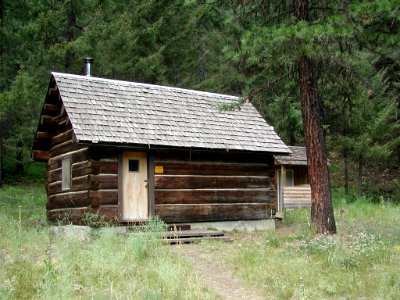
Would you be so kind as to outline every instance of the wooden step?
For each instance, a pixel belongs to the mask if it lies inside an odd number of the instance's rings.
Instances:
[[[149,228],[149,225],[147,225],[147,221],[134,222],[128,221],[123,221],[118,224],[122,227],[126,227],[128,232],[129,231],[142,231],[140,230],[147,231],[145,230]],[[176,230],[190,230],[192,225],[188,224],[167,224],[165,228],[169,231]]]
[[[169,231],[180,230],[191,230],[191,225],[189,224],[168,224],[167,226],[167,230]]]
[[[224,233],[221,231],[213,231],[209,230],[193,229],[195,230],[191,230],[171,231],[167,232],[164,234],[164,238],[168,239],[175,238],[183,238],[204,237],[211,237],[224,236]]]
[[[195,237],[183,238],[163,239],[163,242],[167,244],[179,244],[194,243],[198,243],[204,240],[215,240],[227,242],[231,242],[232,241],[229,237],[221,236],[210,236],[206,237]]]

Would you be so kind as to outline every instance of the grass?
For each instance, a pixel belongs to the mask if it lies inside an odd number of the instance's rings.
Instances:
[[[205,247],[221,257],[227,266],[251,288],[269,299],[322,299],[333,298],[400,299],[400,207],[389,204],[372,204],[369,198],[361,198],[349,204],[341,196],[334,198],[336,220],[339,233],[334,236],[314,234],[309,222],[309,211],[304,209],[288,211],[282,224],[278,224],[277,232],[258,232],[250,234],[238,234],[235,242],[229,245],[209,244],[203,243]],[[226,257],[220,253],[229,253]]]
[[[160,222],[154,222],[153,226],[144,234],[136,234],[122,235],[110,234],[110,230],[98,230],[95,234],[85,237],[69,234],[54,234],[45,221],[45,194],[42,186],[29,185],[31,186],[9,186],[0,191],[0,299],[121,299],[214,299],[218,296],[202,287],[195,279],[188,264],[178,259],[160,240],[156,234],[160,229]]]
[[[162,245],[155,234],[160,228],[160,223],[155,222],[147,234],[116,235],[100,229],[88,237],[69,235],[54,235],[46,222],[45,215],[46,198],[43,185],[9,186],[0,191],[0,299],[23,299],[27,298],[52,299],[118,299],[214,299],[219,297],[198,283],[189,264],[172,253],[169,246]],[[369,198],[358,198],[350,203],[339,193],[335,193],[334,205],[338,234],[334,236],[315,235],[309,221],[309,210],[288,210],[282,223],[278,224],[276,232],[232,233],[234,241],[230,243],[207,241],[199,245],[220,260],[251,289],[269,299],[304,299],[351,298],[400,299],[400,207],[383,202],[373,203]]]

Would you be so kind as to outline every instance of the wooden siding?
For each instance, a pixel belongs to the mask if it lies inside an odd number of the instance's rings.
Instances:
[[[296,186],[300,185],[309,184],[308,175],[308,170],[307,166],[287,166],[287,169],[292,169],[294,173],[294,185]]]
[[[74,222],[82,218],[75,217],[83,211],[91,209],[91,201],[89,197],[90,193],[90,178],[91,170],[88,152],[88,148],[74,143],[72,139],[72,129],[63,126],[59,132],[54,134],[49,151],[49,159],[47,162],[46,187],[48,198],[47,205],[47,216],[50,221],[55,221]],[[69,189],[62,189],[62,162],[64,158],[69,158],[71,165],[71,184]]]
[[[301,186],[285,187],[284,190],[284,208],[288,209],[297,208],[304,208],[311,207],[311,189],[309,185],[299,185]]]
[[[154,168],[162,167],[162,173],[155,172],[154,178],[155,208],[155,214],[161,217],[165,222],[188,222],[261,219],[268,217],[270,213],[276,209],[276,197],[272,182],[273,171],[272,158],[267,155],[257,155],[222,153],[191,153],[183,151],[179,153],[154,153]]]
[[[49,221],[62,220],[79,223],[84,214],[90,213],[113,219],[117,218],[119,210],[115,209],[118,205],[118,164],[117,157],[107,156],[107,158],[93,156],[93,150],[76,145],[78,149],[71,152],[62,153],[62,156],[51,158],[48,163],[47,187],[48,197],[47,207]],[[61,170],[60,166],[62,157],[71,155],[71,189],[67,191],[62,191]]]
[[[80,223],[86,213],[97,214],[106,218],[113,219],[117,218],[118,209],[116,209],[118,204],[118,162],[116,153],[100,148],[90,148],[76,143],[72,128],[65,111],[60,103],[57,102],[57,97],[53,96],[46,99],[55,103],[46,103],[44,110],[48,110],[52,115],[53,120],[52,127],[47,128],[48,131],[39,132],[39,136],[49,144],[47,155],[46,189],[48,197],[47,206],[47,216],[50,221]],[[70,172],[71,184],[69,189],[63,189],[62,184],[62,160],[69,157],[70,165]],[[43,143],[40,139],[37,143]]]

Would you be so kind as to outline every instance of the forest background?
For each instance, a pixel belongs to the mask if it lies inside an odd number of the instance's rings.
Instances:
[[[49,70],[78,74],[83,74],[83,57],[88,56],[94,57],[93,76],[181,87],[237,95],[252,102],[288,145],[304,145],[299,89],[297,85],[298,72],[296,60],[304,53],[315,60],[318,91],[324,105],[324,127],[329,155],[331,179],[334,185],[343,187],[350,198],[354,194],[367,194],[378,200],[381,196],[399,203],[400,199],[400,33],[400,0],[360,1],[309,1],[309,10],[313,21],[309,23],[299,22],[288,16],[293,9],[293,1],[245,0],[218,1],[214,0],[138,0],[134,1],[88,0],[28,0],[24,1],[2,0],[0,6],[0,185],[32,177],[44,180],[44,168],[30,161],[30,151],[49,80]]]

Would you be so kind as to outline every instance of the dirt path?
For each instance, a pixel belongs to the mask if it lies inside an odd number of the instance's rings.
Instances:
[[[230,299],[257,300],[265,299],[260,296],[255,294],[244,287],[238,278],[235,278],[232,273],[228,270],[217,260],[210,254],[205,252],[206,250],[195,244],[189,244],[187,245],[178,245],[172,246],[172,251],[188,260],[193,266],[194,271],[204,287],[211,289],[218,293],[222,298],[230,300]]]

